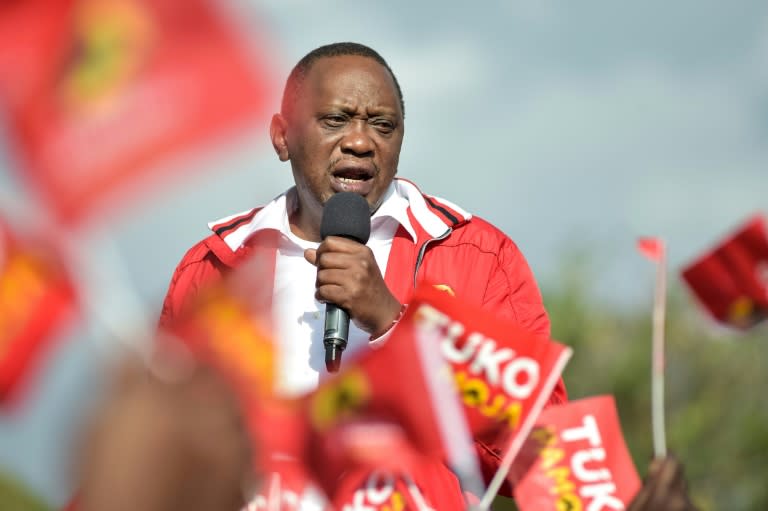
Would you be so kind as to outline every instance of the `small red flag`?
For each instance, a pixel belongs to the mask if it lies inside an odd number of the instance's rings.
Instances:
[[[717,321],[733,327],[746,329],[768,318],[768,234],[765,217],[759,214],[752,217],[717,246],[705,253],[682,270],[682,277],[701,304]]]
[[[33,0],[3,3],[0,14],[8,18],[0,23],[0,101],[8,108],[11,137],[17,145],[21,171],[38,190],[52,210],[65,221],[76,222],[87,216],[94,217],[98,206],[113,206],[129,189],[134,192],[138,185],[158,182],[158,165],[181,153],[219,139],[263,115],[272,87],[264,57],[245,45],[212,0]]]
[[[8,403],[28,379],[29,375],[40,356],[57,337],[58,330],[65,325],[74,309],[75,291],[69,276],[55,250],[45,243],[15,236],[4,223],[0,220],[0,403]]]
[[[515,500],[522,511],[552,509],[625,509],[640,487],[641,483],[624,441],[613,396],[599,396],[550,407],[541,414],[527,443],[539,453],[532,467],[515,483]]]
[[[341,474],[364,473],[372,469],[398,473],[411,473],[424,465],[438,465],[447,473],[443,460],[469,479],[479,483],[481,477],[474,456],[474,449],[455,393],[451,384],[450,368],[440,357],[433,332],[421,332],[414,318],[417,313],[410,308],[385,344],[343,364],[339,373],[324,381],[305,400],[309,436],[306,442],[306,464],[333,501],[337,492]],[[471,460],[469,465],[459,466],[462,460]]]
[[[657,263],[663,259],[665,254],[665,246],[662,239],[654,237],[642,237],[637,240],[637,248],[640,253],[650,260]]]
[[[462,302],[446,293],[426,286],[417,290],[409,307],[417,322],[428,324],[439,331],[440,350],[453,369],[454,381],[474,437],[494,446],[518,449],[533,425],[533,420],[549,401],[562,372],[571,354],[570,348],[556,342],[536,336],[510,321],[500,319],[486,311]]]

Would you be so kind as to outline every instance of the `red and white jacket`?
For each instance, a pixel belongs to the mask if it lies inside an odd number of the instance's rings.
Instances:
[[[398,178],[394,180],[399,193],[409,201],[408,216],[417,238],[416,243],[402,225],[395,234],[384,276],[385,281],[390,290],[401,303],[407,303],[415,287],[424,282],[449,291],[462,300],[489,310],[498,316],[514,321],[530,331],[548,338],[550,334],[550,324],[534,277],[523,255],[512,240],[485,220],[471,215],[447,201],[424,194],[411,182]],[[176,269],[163,305],[160,321],[161,325],[169,323],[176,318],[199,289],[219,278],[252,256],[260,253],[273,262],[278,234],[275,230],[261,230],[239,242],[261,210],[256,209],[211,226],[214,233],[198,243],[187,252]],[[485,477],[491,477],[500,462],[501,451],[495,446],[475,442]],[[561,379],[550,397],[550,404],[564,403],[568,398]],[[434,489],[444,493],[452,485],[461,497],[455,478],[446,468],[444,487]],[[509,495],[510,488],[505,486],[500,493]],[[238,241],[236,250],[230,248],[234,239]]]

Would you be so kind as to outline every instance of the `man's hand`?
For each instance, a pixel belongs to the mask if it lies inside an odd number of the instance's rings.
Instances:
[[[649,471],[640,490],[628,507],[628,511],[696,511],[695,506],[691,503],[682,464],[675,458],[671,456],[665,458],[654,459],[650,466]]]
[[[305,259],[317,267],[316,292],[315,296],[318,301],[333,303],[347,311],[352,319],[358,327],[375,336],[379,335],[387,330],[400,313],[401,305],[388,289],[386,285],[370,248],[357,242],[340,237],[330,236],[320,244],[317,250],[309,249],[305,251]]]

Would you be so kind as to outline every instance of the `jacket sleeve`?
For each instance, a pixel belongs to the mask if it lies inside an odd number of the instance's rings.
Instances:
[[[498,315],[514,321],[535,334],[550,338],[550,324],[537,283],[529,266],[523,255],[513,241],[507,238],[502,243],[498,252],[497,264],[490,276],[483,301],[483,307],[492,310]],[[492,477],[501,462],[503,455],[502,449],[496,445],[491,445],[476,440],[477,451],[484,477],[488,480]],[[567,402],[567,392],[563,381],[560,377],[549,399],[547,406]],[[504,496],[512,497],[512,486],[506,481],[498,493]]]

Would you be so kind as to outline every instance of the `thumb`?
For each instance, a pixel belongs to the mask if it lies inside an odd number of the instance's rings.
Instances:
[[[304,258],[310,263],[314,266],[317,266],[317,250],[315,249],[306,249],[304,252]]]

